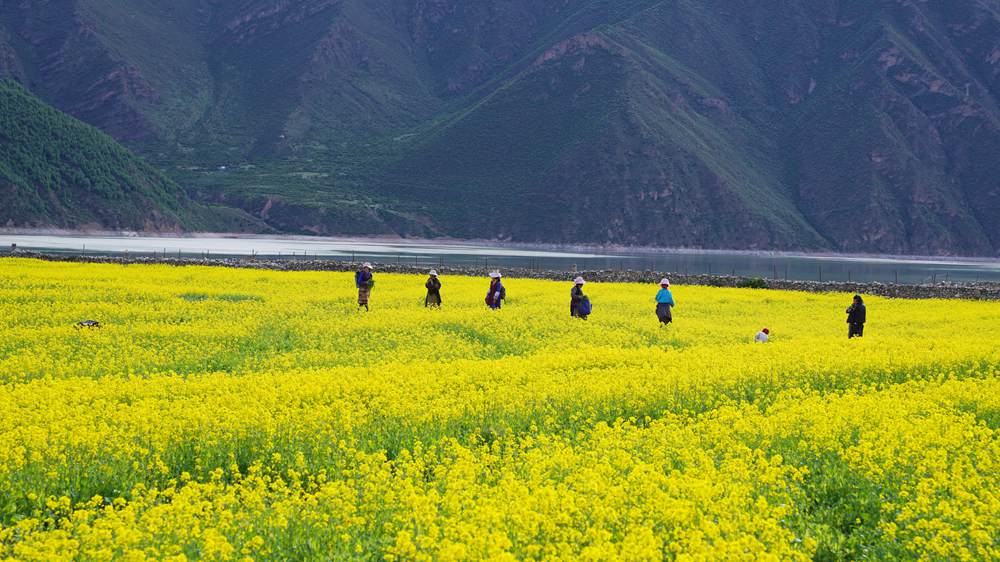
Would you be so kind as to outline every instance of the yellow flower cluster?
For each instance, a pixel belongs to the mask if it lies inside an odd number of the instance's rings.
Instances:
[[[655,285],[592,284],[585,287],[596,308],[589,321],[570,318],[568,284],[509,279],[507,307],[491,312],[483,305],[488,279],[444,278],[442,310],[423,308],[423,277],[377,274],[369,314],[358,310],[352,275],[152,266],[111,266],[0,260],[0,442],[0,560],[196,560],[334,559],[413,560],[526,559],[615,560],[1000,559],[1000,323],[996,303],[870,299],[866,339],[848,341],[844,312],[850,296],[675,287],[675,324],[660,328],[654,312]],[[772,342],[754,345],[753,335],[766,324]],[[76,329],[76,321],[100,320],[100,329]]]

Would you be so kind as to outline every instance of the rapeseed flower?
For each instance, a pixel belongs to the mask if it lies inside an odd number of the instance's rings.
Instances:
[[[353,558],[383,560],[734,560],[842,558],[989,560],[1000,558],[1000,377],[1000,325],[992,302],[867,300],[871,319],[866,339],[847,341],[842,309],[848,296],[674,286],[680,302],[673,326],[659,329],[646,286],[588,284],[597,312],[582,324],[566,315],[566,283],[507,279],[508,307],[488,314],[481,303],[482,281],[446,278],[446,307],[426,311],[422,277],[380,274],[368,314],[358,313],[350,274],[49,263],[27,260],[0,261],[0,427],[0,558],[19,560],[237,560]],[[765,322],[778,334],[767,346],[752,346],[752,335]],[[84,317],[101,320],[100,330],[75,330],[72,325]]]

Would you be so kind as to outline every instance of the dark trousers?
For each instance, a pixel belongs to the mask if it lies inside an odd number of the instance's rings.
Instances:
[[[659,320],[663,324],[670,324],[672,321],[672,314],[670,305],[665,303],[658,303],[656,309],[656,313]]]
[[[850,323],[849,326],[849,339],[856,337],[863,337],[864,328],[864,324],[860,323]]]

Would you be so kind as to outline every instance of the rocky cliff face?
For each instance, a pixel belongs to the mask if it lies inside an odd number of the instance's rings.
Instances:
[[[816,49],[809,53],[815,62],[805,71],[816,76],[823,67],[840,70],[800,103],[807,120],[796,132],[798,173],[795,180],[806,216],[842,248],[849,251],[901,251],[909,253],[947,253],[957,251],[991,254],[1000,244],[997,161],[988,155],[997,151],[1000,134],[997,107],[996,63],[990,61],[1000,29],[986,2],[929,3],[894,2],[876,14],[881,17],[873,23],[867,14],[844,14],[820,30],[818,45],[827,47],[826,53]]]
[[[171,169],[204,169],[184,176],[190,188],[214,200],[238,201],[260,216],[265,200],[281,209],[279,228],[331,234],[369,230],[542,241],[941,254],[997,255],[1000,242],[1000,0],[798,0],[612,1],[302,0],[130,2],[128,6],[97,0],[54,0],[42,3],[0,1],[0,73],[13,76],[50,102],[144,151]],[[302,183],[271,171],[227,182],[210,172],[220,163],[249,162],[261,170],[294,167],[329,179]]]
[[[31,86],[34,91],[80,119],[97,125],[121,140],[132,141],[148,137],[156,132],[141,107],[157,104],[157,96],[137,68],[123,58],[118,58],[103,41],[100,29],[70,1],[45,2],[4,2],[0,8],[6,31],[0,33],[0,71]]]

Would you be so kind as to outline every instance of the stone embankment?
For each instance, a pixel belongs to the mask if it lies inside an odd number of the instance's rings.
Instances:
[[[656,283],[664,276],[669,277],[674,284],[757,289],[767,289],[822,293],[830,292],[855,293],[893,298],[918,299],[955,299],[1000,301],[1000,283],[975,283],[897,284],[850,282],[825,282],[764,279],[724,275],[687,275],[670,272],[619,270],[569,272],[565,271],[519,268],[503,268],[505,277],[569,281],[579,275],[591,282]],[[207,266],[284,271],[321,271],[342,272],[355,271],[359,264],[329,259],[283,259],[244,257],[226,258],[183,258],[136,256],[89,256],[40,253],[15,250],[0,253],[1,257],[19,257],[58,262],[138,265]],[[443,266],[435,268],[443,276],[448,275],[486,277],[492,268],[465,266]],[[376,264],[376,271],[390,273],[425,274],[430,267],[395,264]]]

